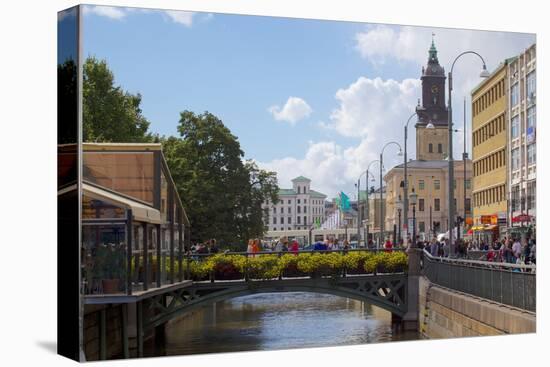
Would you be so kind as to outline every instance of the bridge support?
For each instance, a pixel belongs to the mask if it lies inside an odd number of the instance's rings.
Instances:
[[[420,260],[421,252],[416,248],[410,248],[408,251],[408,267],[407,290],[407,312],[403,317],[401,322],[403,330],[408,331],[419,331],[419,292],[420,270]]]

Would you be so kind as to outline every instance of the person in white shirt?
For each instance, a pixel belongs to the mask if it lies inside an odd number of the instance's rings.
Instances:
[[[515,258],[519,258],[521,257],[521,253],[522,247],[520,242],[519,239],[516,238],[512,246],[512,251]]]

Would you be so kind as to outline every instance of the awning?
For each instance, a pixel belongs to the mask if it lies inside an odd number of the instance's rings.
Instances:
[[[498,227],[496,226],[498,225],[492,224],[487,226],[483,229],[488,230],[492,230]]]
[[[159,224],[161,223],[160,212],[159,210],[138,202],[97,187],[89,184],[84,183],[83,188],[84,194],[89,196],[95,199],[107,201],[124,207],[128,209],[132,209],[133,219],[137,221]]]
[[[531,221],[532,217],[533,216],[525,214],[521,214],[512,218],[512,223],[529,222]]]

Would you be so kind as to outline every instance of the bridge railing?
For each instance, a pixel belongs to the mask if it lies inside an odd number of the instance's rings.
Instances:
[[[536,266],[474,260],[454,259],[439,257],[434,257],[426,251],[423,251],[422,264],[424,274],[431,282],[444,287],[511,306],[530,311],[536,312]]]
[[[368,249],[340,249],[336,250],[301,250],[297,252],[287,251],[264,251],[252,253],[244,252],[228,252],[212,254],[188,253],[184,264],[185,278],[197,281],[236,280],[260,280],[302,277],[344,276],[361,274],[405,272],[407,265],[407,257],[403,249],[394,249],[390,252],[382,250]]]

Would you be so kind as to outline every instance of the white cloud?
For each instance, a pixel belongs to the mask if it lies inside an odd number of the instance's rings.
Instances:
[[[257,162],[261,168],[276,171],[280,188],[290,188],[292,179],[300,175],[306,176],[312,180],[312,189],[326,194],[329,200],[334,197],[342,190],[347,193],[353,198],[356,191],[355,184],[359,176],[365,171],[367,164],[376,158],[376,154],[372,152],[367,141],[363,140],[356,146],[344,148],[332,141],[310,142],[304,158],[287,157],[269,162]],[[378,177],[378,166],[374,163],[371,168],[375,177]],[[365,175],[361,179],[361,189],[365,190]],[[378,183],[369,182],[369,187]]]
[[[165,12],[172,21],[176,23],[181,24],[187,27],[191,27],[193,23],[193,18],[195,14],[194,12],[182,11],[175,11],[167,10],[169,11],[165,11]]]
[[[294,124],[300,120],[304,119],[310,116],[312,109],[307,103],[306,101],[300,98],[290,96],[281,110],[280,106],[276,105],[269,107],[268,110],[273,116],[276,120],[281,121],[286,121]]]
[[[83,7],[84,14],[94,14],[100,16],[106,17],[115,20],[120,20],[124,18],[127,14],[124,8],[119,7],[103,6],[93,6],[87,5]]]

